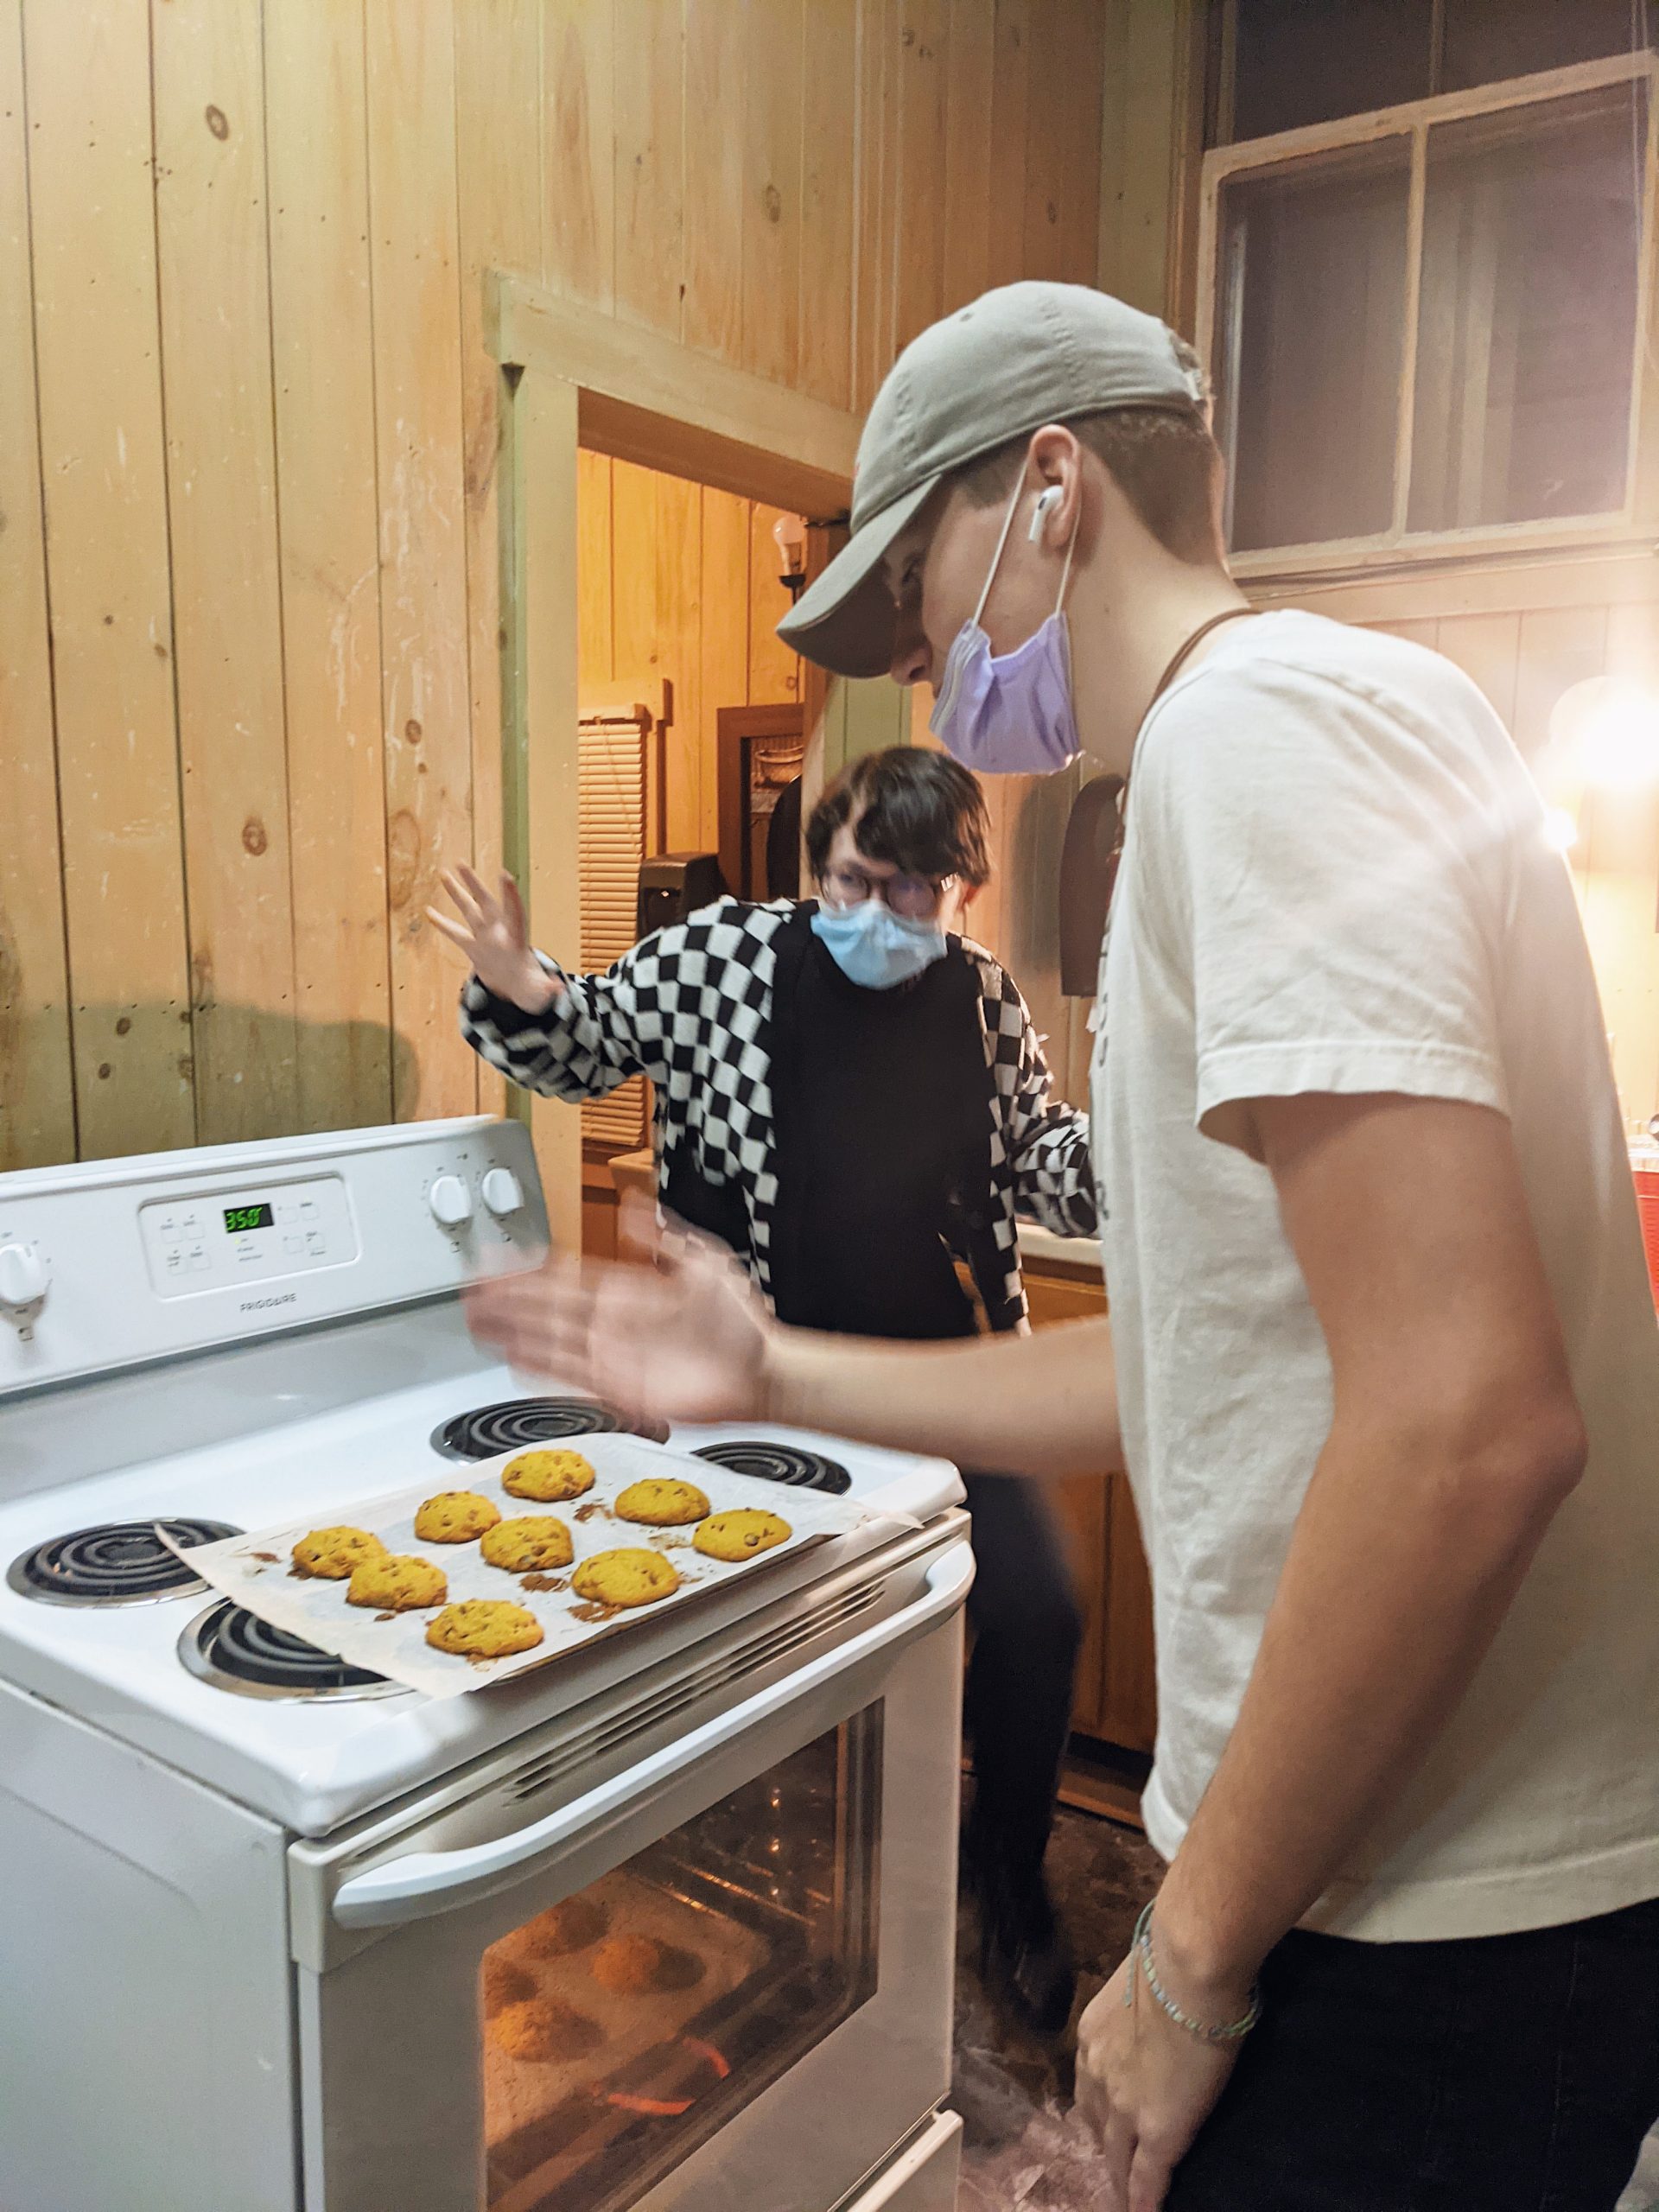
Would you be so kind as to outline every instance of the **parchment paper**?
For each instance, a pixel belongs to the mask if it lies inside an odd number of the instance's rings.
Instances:
[[[261,1618],[344,1660],[437,1698],[459,1694],[549,1662],[628,1627],[656,1619],[738,1577],[763,1573],[772,1563],[880,1517],[905,1526],[900,1516],[874,1516],[856,1503],[747,1476],[626,1434],[601,1433],[572,1442],[595,1469],[595,1485],[575,1502],[545,1504],[505,1493],[499,1478],[518,1451],[464,1465],[434,1468],[410,1487],[253,1533],[189,1548],[184,1554],[194,1573]],[[346,1603],[347,1582],[301,1576],[291,1569],[292,1547],[315,1527],[359,1527],[378,1535],[391,1553],[416,1554],[442,1567],[448,1579],[448,1603],[481,1598],[509,1600],[529,1609],[543,1629],[543,1641],[530,1650],[495,1659],[470,1659],[442,1652],[425,1643],[425,1630],[437,1607],[386,1616]],[[570,1529],[575,1554],[572,1567],[548,1575],[523,1575],[490,1566],[476,1543],[435,1543],[415,1537],[413,1517],[424,1499],[451,1490],[475,1492],[494,1502],[505,1516],[555,1515]],[[652,1477],[686,1479],[705,1492],[713,1511],[755,1507],[778,1515],[791,1526],[790,1540],[748,1560],[728,1564],[707,1558],[692,1548],[693,1527],[658,1529],[618,1519],[611,1510],[617,1495],[632,1482]],[[682,1579],[672,1596],[647,1606],[608,1612],[584,1605],[568,1584],[575,1566],[596,1553],[620,1548],[646,1548],[665,1554]]]

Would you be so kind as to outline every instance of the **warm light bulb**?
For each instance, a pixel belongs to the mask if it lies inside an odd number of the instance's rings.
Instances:
[[[1597,684],[1575,720],[1574,739],[1585,782],[1600,790],[1629,793],[1659,785],[1659,695],[1647,686],[1604,681]]]
[[[1554,851],[1565,853],[1572,849],[1578,841],[1578,825],[1572,814],[1562,807],[1550,807],[1546,810],[1542,835],[1546,845]]]

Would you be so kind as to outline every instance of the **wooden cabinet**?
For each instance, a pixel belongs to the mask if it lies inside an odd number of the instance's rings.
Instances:
[[[1122,1473],[1080,1473],[1055,1481],[1052,1496],[1071,1537],[1073,1563],[1084,1609],[1084,1634],[1078,1662],[1072,1725],[1079,1732],[1136,1751],[1150,1752],[1155,1732],[1156,1709],[1150,1585],[1128,1484]],[[1065,1263],[1030,1262],[1025,1273],[1033,1326],[1104,1313],[1107,1300],[1097,1273]]]

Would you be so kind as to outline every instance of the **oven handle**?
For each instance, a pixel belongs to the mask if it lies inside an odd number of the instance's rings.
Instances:
[[[555,1854],[581,1833],[614,1820],[755,1726],[778,1716],[843,1672],[912,1643],[962,1607],[974,1579],[974,1558],[969,1542],[957,1541],[929,1566],[923,1593],[899,1611],[808,1663],[548,1815],[508,1835],[454,1851],[407,1853],[351,1875],[335,1892],[331,1909],[335,1921],[346,1929],[390,1925],[443,1913],[502,1887],[533,1862]]]

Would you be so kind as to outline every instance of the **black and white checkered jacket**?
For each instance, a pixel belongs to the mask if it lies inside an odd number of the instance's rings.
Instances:
[[[741,1193],[750,1271],[763,1294],[771,1294],[769,1255],[779,1189],[769,1038],[779,934],[801,910],[794,900],[753,906],[728,898],[642,940],[605,973],[571,976],[544,954],[537,956],[568,988],[543,1014],[533,1017],[496,998],[474,976],[461,994],[461,1031],[479,1053],[519,1086],[573,1102],[602,1096],[637,1074],[653,1084],[660,1188],[671,1195],[682,1162],[706,1185]],[[993,1328],[1018,1328],[1027,1312],[1016,1238],[1016,1212],[1033,1216],[1062,1236],[1090,1236],[1097,1223],[1085,1116],[1051,1097],[1051,1077],[1027,1008],[1014,981],[982,947],[959,940],[977,976],[989,1107],[985,1192],[964,1197],[956,1236]]]

